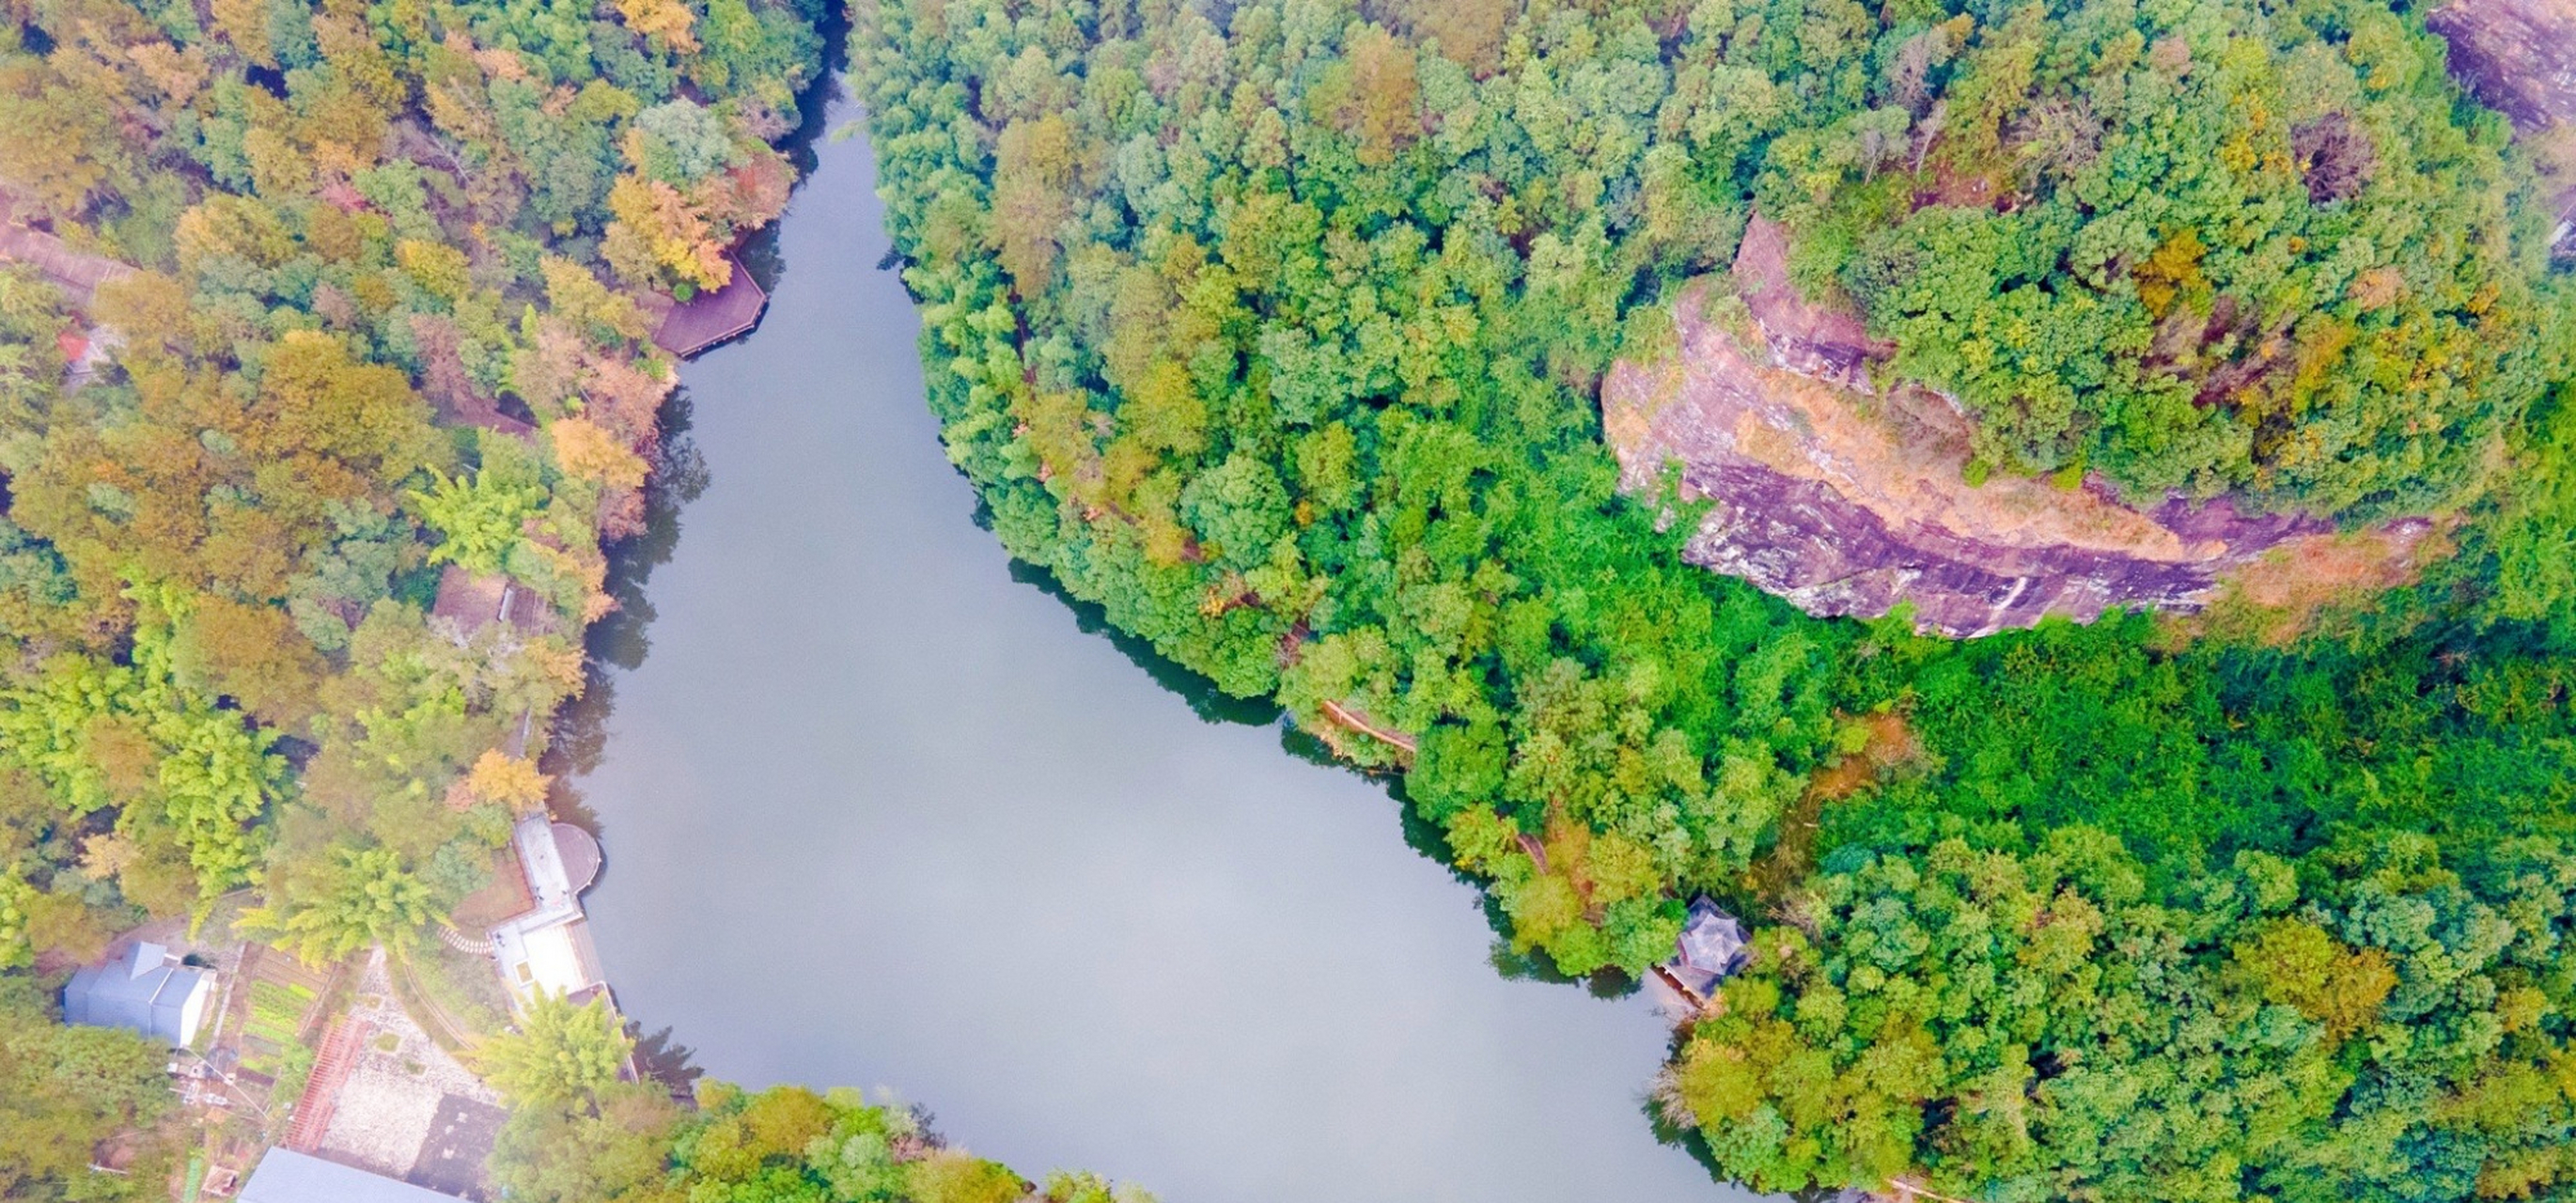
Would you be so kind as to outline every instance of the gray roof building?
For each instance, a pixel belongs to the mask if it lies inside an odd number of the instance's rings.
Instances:
[[[66,1022],[79,1025],[126,1028],[176,1047],[193,1042],[211,1004],[214,976],[210,971],[182,965],[159,943],[142,942],[131,946],[123,958],[78,970],[63,990],[63,1014]]]
[[[458,1198],[281,1147],[273,1147],[266,1151],[237,1196],[239,1203],[456,1203]]]

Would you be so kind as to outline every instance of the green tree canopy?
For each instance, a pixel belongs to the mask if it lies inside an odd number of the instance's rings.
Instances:
[[[601,1098],[627,1073],[634,1046],[616,1012],[599,996],[577,1006],[564,996],[541,992],[523,1006],[514,1032],[491,1038],[473,1051],[475,1067],[515,1105],[541,1109],[598,1109]]]

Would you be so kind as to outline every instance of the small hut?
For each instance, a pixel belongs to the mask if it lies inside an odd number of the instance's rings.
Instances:
[[[1704,999],[1719,981],[1742,969],[1749,956],[1743,924],[1704,895],[1692,900],[1683,930],[1677,939],[1677,956],[1664,967],[1671,978],[1693,996]]]
[[[402,1181],[282,1147],[268,1149],[239,1193],[239,1203],[460,1203],[458,1197],[433,1191]]]
[[[554,629],[554,615],[551,605],[540,595],[504,574],[475,575],[459,565],[449,564],[442,573],[431,613],[433,618],[447,620],[451,637],[461,644],[494,622],[505,623],[525,635],[542,635]]]
[[[28,263],[57,286],[72,307],[86,314],[94,304],[98,286],[135,275],[136,269],[127,263],[78,249],[48,230],[34,228],[18,213],[19,202],[6,185],[0,185],[0,260]]]

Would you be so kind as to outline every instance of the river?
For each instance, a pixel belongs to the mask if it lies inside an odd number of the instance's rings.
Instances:
[[[943,1134],[1027,1173],[1086,1166],[1184,1203],[1742,1199],[1652,1133],[1642,1100],[1668,1036],[1642,996],[1598,999],[1580,987],[1504,977],[1476,891],[1407,846],[1397,805],[1379,783],[1289,754],[1277,723],[1166,686],[1172,671],[1125,651],[1074,606],[1011,568],[941,451],[922,393],[915,313],[891,271],[865,138],[828,141],[777,237],[784,272],[761,330],[683,370],[708,479],[627,616],[591,771],[577,784],[604,832],[610,869],[588,899],[598,947],[621,1004],[649,1026],[673,1025],[712,1076],[756,1086],[782,1081],[887,1088],[934,1111]]]

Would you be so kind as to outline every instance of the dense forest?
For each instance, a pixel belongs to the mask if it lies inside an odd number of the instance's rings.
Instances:
[[[28,0],[0,20],[0,203],[19,239],[0,268],[0,967],[0,1193],[14,1199],[162,1197],[172,1148],[167,1054],[121,1032],[56,1024],[46,986],[144,918],[213,916],[320,963],[378,944],[410,950],[487,878],[514,819],[547,799],[540,757],[557,704],[583,687],[582,629],[606,610],[604,544],[639,530],[672,363],[650,341],[657,309],[729,278],[728,246],[781,211],[795,171],[775,147],[822,64],[822,6],[773,0],[567,2]],[[444,581],[526,599],[502,622],[469,606],[434,614]],[[140,1129],[144,1148],[123,1178],[88,1172],[103,1141]]]
[[[2451,84],[2418,12],[2374,0],[1902,1],[1058,3],[878,0],[860,7],[852,47],[948,445],[1008,548],[1235,694],[1274,696],[1354,762],[1391,771],[1524,952],[1567,974],[1636,974],[1668,954],[1686,897],[1710,892],[1758,921],[1754,964],[1677,1044],[1657,1097],[1724,1175],[1768,1189],[1920,1182],[1978,1200],[2542,1198],[2576,1193],[2576,869],[2569,678],[2576,645],[2576,287],[2543,247],[2550,170]],[[0,1195],[146,1197],[161,1179],[87,1174],[88,1149],[169,1112],[159,1054],[126,1037],[52,1023],[39,985],[139,919],[241,907],[242,926],[316,960],[415,943],[482,880],[515,815],[544,803],[547,716],[582,684],[581,630],[607,610],[605,544],[638,529],[672,365],[650,342],[657,308],[726,282],[726,247],[781,211],[794,171],[776,147],[821,62],[820,8],[782,1],[14,0],[0,30],[0,200],[65,258],[0,270]],[[1722,268],[1753,212],[1788,223],[1801,287],[1861,311],[1904,375],[1944,389],[1977,419],[1980,471],[2099,477],[2141,498],[2172,489],[2352,520],[2438,513],[2451,556],[2288,647],[2137,615],[1950,644],[1886,622],[1823,621],[1681,562],[1659,506],[1618,495],[1593,396],[1610,361],[1665,348],[1676,287]],[[627,1038],[602,1012],[548,1005],[479,1055],[516,1106],[494,1174],[525,1198],[1013,1200],[1022,1181],[930,1139],[915,1115],[841,1094],[702,1088],[697,1110],[614,1074]],[[498,623],[434,613],[443,582],[505,582],[541,603]],[[1037,1188],[1062,1203],[1112,1195],[1074,1175]]]
[[[22,8],[0,55],[0,176],[15,207],[77,250],[126,265],[87,298],[67,298],[28,264],[6,277],[16,386],[0,419],[0,468],[8,474],[5,681],[0,681],[0,788],[19,912],[0,959],[95,946],[106,924],[141,911],[198,914],[228,891],[259,885],[261,922],[319,956],[406,938],[477,883],[514,813],[544,798],[532,764],[556,702],[580,688],[582,623],[604,611],[602,541],[637,529],[658,407],[673,382],[637,296],[717,282],[734,229],[768,221],[782,207],[793,171],[772,147],[819,55],[810,14],[718,1],[714,17],[642,3],[621,22],[570,9],[278,3],[148,9],[108,0]],[[471,630],[428,613],[446,569],[519,581],[548,613]],[[90,367],[63,383],[71,349]]]
[[[2372,0],[1702,0],[1698,3],[878,0],[860,5],[852,49],[944,438],[1007,548],[1234,694],[1272,696],[1351,761],[1401,774],[1403,797],[1489,893],[1512,946],[1567,974],[1637,975],[1670,954],[1686,898],[1705,891],[1756,920],[1754,962],[1677,1042],[1657,1098],[1724,1176],[1770,1190],[1914,1183],[1979,1201],[2565,1198],[2576,1189],[2576,974],[2572,716],[2576,285],[2548,260],[2547,164],[2452,84],[2419,12]],[[1977,471],[2097,478],[2138,498],[2216,495],[2358,523],[2396,513],[2438,514],[2452,553],[2407,587],[2354,599],[2290,646],[2142,614],[1949,643],[1905,621],[1820,620],[1677,558],[1685,524],[1617,491],[1594,394],[1611,361],[1667,349],[1677,286],[1722,271],[1754,212],[1789,225],[1802,290],[1862,312],[1899,374],[1948,391],[1977,422]]]

